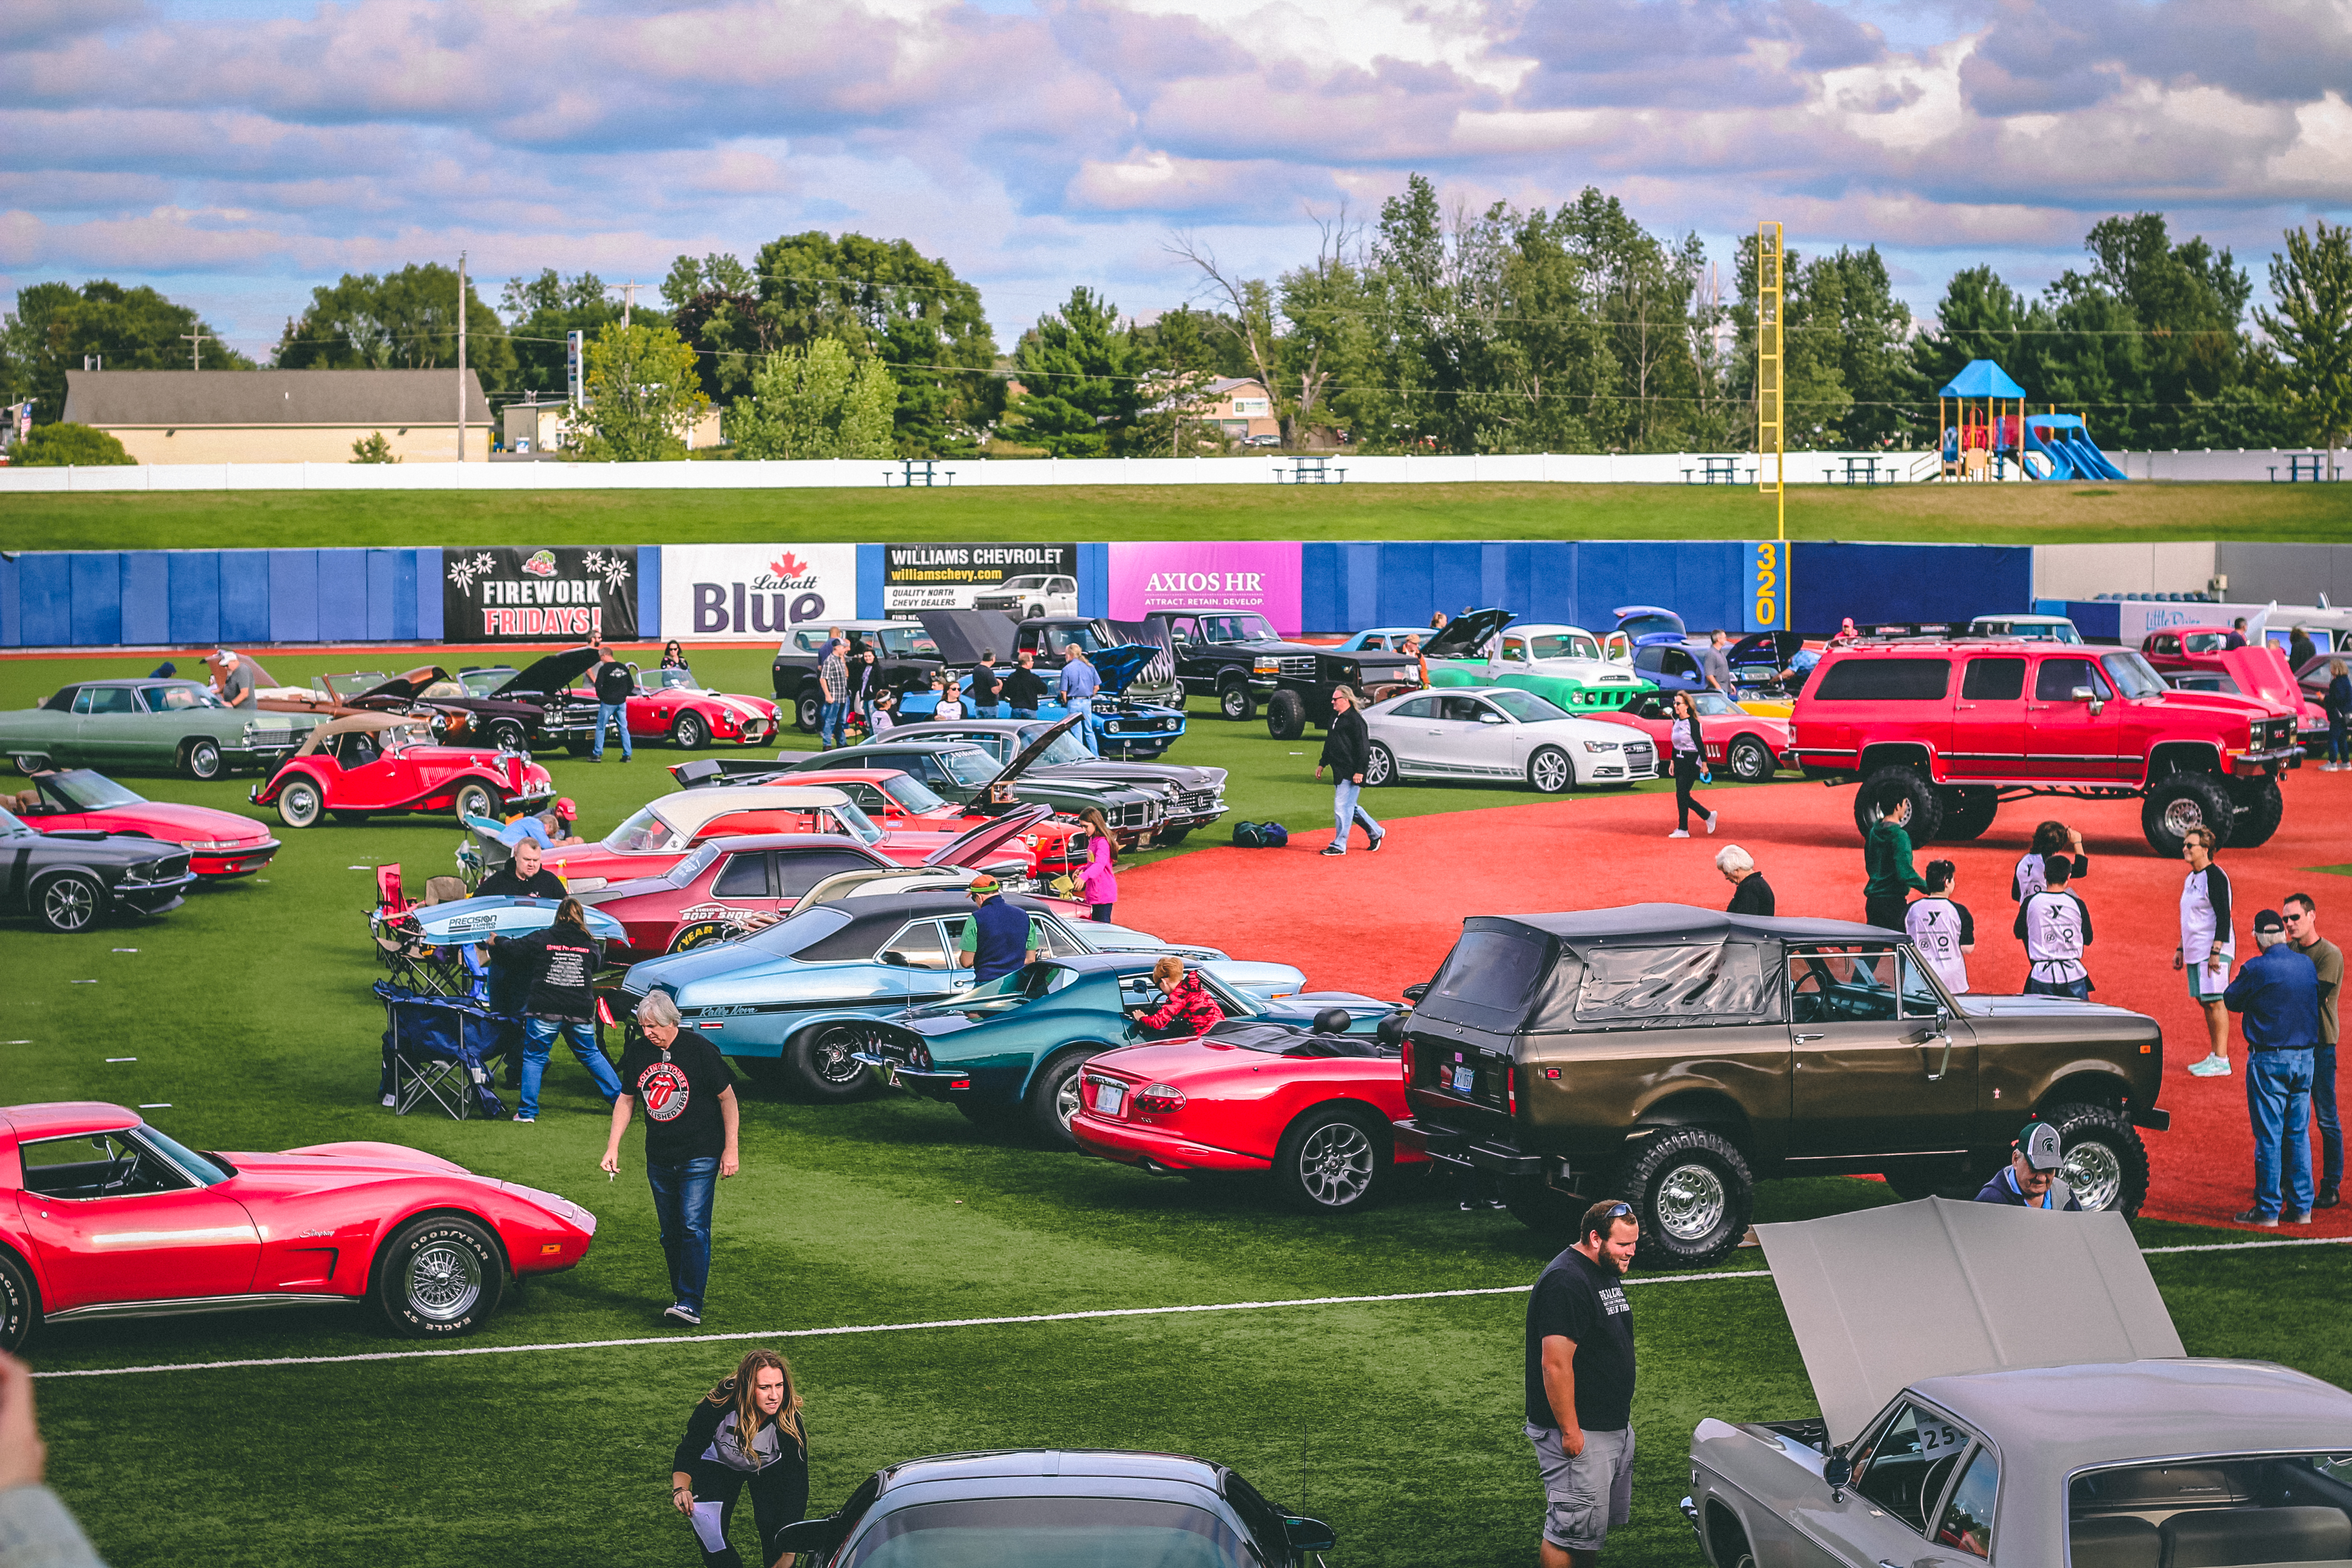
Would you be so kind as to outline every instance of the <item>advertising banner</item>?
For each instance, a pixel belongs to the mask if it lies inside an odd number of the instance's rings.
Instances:
[[[808,623],[855,619],[857,608],[857,546],[849,542],[821,544],[749,544],[664,546],[662,559],[662,626],[666,636],[688,641],[761,641],[779,639],[788,628]]]
[[[637,550],[634,547],[566,547],[546,548],[490,547],[482,549],[442,551],[443,640],[457,644],[565,641],[582,642],[597,634],[614,642],[637,638]]]
[[[1788,545],[1781,542],[1756,542],[1747,547],[1744,629],[1749,633],[1790,630],[1789,590],[1790,586]]]
[[[1068,595],[1075,595],[1076,544],[897,544],[885,547],[885,613],[929,609],[971,609],[982,593],[997,588],[1009,579],[1034,576],[1058,576],[1072,580]],[[1055,607],[1051,613],[1076,614],[1075,602],[1066,610]]]
[[[1111,543],[1108,550],[1109,616],[1122,620],[1139,620],[1154,611],[1210,610],[1255,610],[1264,615],[1278,634],[1297,635],[1301,625],[1302,546],[1296,542]]]

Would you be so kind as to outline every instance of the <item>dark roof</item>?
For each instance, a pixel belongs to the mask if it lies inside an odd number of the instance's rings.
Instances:
[[[1465,924],[1487,929],[1517,925],[1555,936],[1571,947],[1603,944],[1615,940],[1652,943],[1665,942],[1697,943],[1728,941],[1884,941],[1895,933],[1859,922],[1834,920],[1734,916],[1722,911],[1679,904],[1647,903],[1608,909],[1555,913],[1474,917]]]
[[[165,371],[68,371],[64,420],[96,426],[307,426],[398,427],[456,425],[456,370],[432,370]],[[465,372],[468,421],[488,426],[491,416],[477,374]]]

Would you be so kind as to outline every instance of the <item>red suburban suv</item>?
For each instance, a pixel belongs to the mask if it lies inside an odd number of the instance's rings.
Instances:
[[[2210,825],[2227,846],[2259,846],[2275,831],[2284,812],[2278,775],[2301,763],[2294,721],[2258,700],[2219,693],[2171,690],[2137,651],[2004,639],[1864,641],[1827,653],[1794,706],[1792,751],[1807,776],[1833,783],[1860,781],[1854,818],[1863,832],[1901,796],[1913,801],[1915,840],[1974,838],[1990,827],[2000,802],[2039,795],[2141,799],[2143,832],[2158,854],[2175,856],[2188,829]]]

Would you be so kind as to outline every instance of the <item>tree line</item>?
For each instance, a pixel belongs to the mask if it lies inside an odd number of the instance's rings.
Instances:
[[[1244,276],[1186,234],[1167,241],[1192,302],[1142,322],[1085,286],[1000,353],[975,286],[908,242],[811,231],[773,239],[751,256],[678,257],[654,300],[634,300],[590,272],[508,279],[494,309],[467,286],[467,360],[494,402],[565,397],[567,333],[586,337],[588,404],[574,456],[683,457],[685,431],[718,407],[732,455],[754,457],[956,457],[989,450],[1083,456],[1199,454],[1230,445],[1213,413],[1221,383],[1257,382],[1269,397],[1285,447],[1453,453],[1737,450],[1753,447],[1757,255],[1752,237],[1719,263],[1697,236],[1654,233],[1597,188],[1553,208],[1448,207],[1419,174],[1368,220],[1340,214],[1319,224],[1315,255],[1270,277]],[[2352,237],[2324,222],[2290,231],[2268,268],[2270,304],[2255,307],[2252,279],[2226,248],[2171,235],[2162,214],[2140,213],[2092,225],[2082,265],[2031,293],[1981,266],[1954,274],[1931,320],[1915,322],[1874,247],[1785,258],[1784,367],[1790,446],[1837,449],[1922,447],[1935,439],[1937,389],[1971,359],[1996,359],[2038,404],[2084,415],[2109,449],[2334,444],[2352,426]],[[31,285],[0,326],[0,401],[32,400],[38,422],[60,416],[67,372],[97,354],[108,369],[256,368],[192,311],[154,291],[101,281]],[[454,268],[425,262],[317,287],[270,356],[280,369],[453,367],[459,290]]]

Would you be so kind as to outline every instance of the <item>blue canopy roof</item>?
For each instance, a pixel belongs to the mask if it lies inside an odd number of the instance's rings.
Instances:
[[[1938,392],[1939,396],[1967,398],[2022,398],[2027,395],[1994,361],[1976,360],[1971,362]]]

